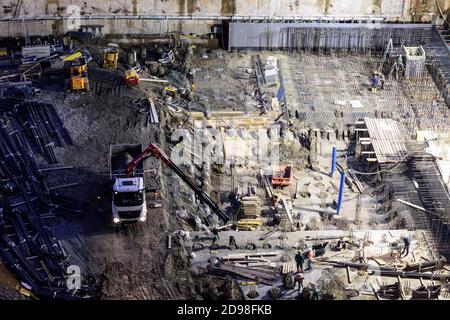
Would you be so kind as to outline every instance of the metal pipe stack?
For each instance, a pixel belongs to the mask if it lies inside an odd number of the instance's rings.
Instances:
[[[59,163],[52,147],[73,143],[52,105],[28,101],[2,99],[0,103],[0,185],[0,258],[15,276],[39,298],[68,299],[91,298],[96,291],[91,287],[84,284],[75,292],[66,285],[69,260],[53,232],[53,216],[66,213],[81,214],[82,204],[59,194],[55,191],[67,185],[48,187],[45,174],[52,168],[41,169],[35,155],[41,154],[49,165]]]

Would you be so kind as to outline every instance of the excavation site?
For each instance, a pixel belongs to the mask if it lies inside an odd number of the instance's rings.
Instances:
[[[0,12],[0,300],[152,300],[205,301],[342,300],[450,300],[450,46],[450,1],[367,1],[273,1],[141,0],[118,2],[82,1],[4,0]]]

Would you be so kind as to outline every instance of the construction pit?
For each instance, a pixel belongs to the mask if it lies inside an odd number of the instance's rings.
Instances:
[[[185,299],[314,300],[313,285],[318,291],[318,298],[326,300],[370,300],[448,299],[450,274],[446,260],[449,256],[448,133],[450,126],[449,111],[435,55],[436,45],[429,39],[397,39],[390,50],[387,41],[381,49],[331,50],[298,49],[292,50],[220,49],[209,45],[210,41],[181,36],[139,41],[139,45],[119,42],[119,62],[116,70],[103,68],[103,51],[110,42],[100,38],[93,41],[70,40],[70,48],[87,49],[92,58],[88,65],[89,91],[81,93],[65,92],[64,75],[52,67],[44,70],[39,83],[40,95],[25,98],[5,97],[0,101],[6,124],[20,110],[39,110],[44,104],[60,125],[50,137],[51,150],[37,148],[22,115],[17,116],[29,142],[13,148],[7,137],[14,129],[5,124],[2,130],[2,183],[16,183],[17,176],[27,177],[22,188],[3,186],[2,201],[6,213],[0,228],[3,253],[0,266],[0,297],[7,299],[47,298],[50,292],[60,299]],[[145,222],[115,223],[111,210],[112,195],[109,157],[111,145],[140,144],[144,147],[155,143],[218,207],[210,206],[162,159],[151,155],[144,163],[145,187],[155,192],[146,193],[147,217]],[[24,266],[25,275],[13,268],[10,261],[23,262],[7,241],[21,243],[20,225],[8,214],[18,208],[24,215],[35,208],[59,251],[58,266],[49,267],[50,255],[33,253],[33,247],[19,247],[25,259],[37,264]],[[405,42],[409,46],[423,45],[427,62],[410,77],[395,64]],[[21,147],[32,153],[30,163],[20,160],[15,174],[8,172],[7,151],[20,158]],[[82,287],[75,289],[59,284],[70,278],[69,266],[76,266],[81,271]],[[124,83],[124,71],[134,66],[142,79],[136,87]],[[299,271],[295,256],[305,255],[302,289],[293,286]],[[382,85],[374,91],[371,82],[374,71],[384,75]],[[408,255],[402,255],[405,237],[411,240]],[[31,173],[34,160],[40,176]],[[29,182],[38,179],[42,189]],[[26,286],[26,279],[36,282],[34,286]],[[46,153],[55,155],[50,162]],[[24,224],[30,228],[34,220]]]

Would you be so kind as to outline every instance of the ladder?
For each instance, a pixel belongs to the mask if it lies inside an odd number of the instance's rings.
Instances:
[[[19,16],[22,8],[23,2],[23,0],[18,0],[13,14],[13,18],[17,19]]]
[[[22,29],[25,40],[25,45],[27,46],[31,45],[30,35],[29,34],[29,30],[28,21],[23,18],[22,21]]]
[[[392,38],[390,38],[387,45],[383,55],[382,62],[381,60],[380,66],[378,70],[379,73],[381,73],[383,69],[384,63],[386,62],[387,58],[387,57],[391,55],[393,51],[393,42]]]

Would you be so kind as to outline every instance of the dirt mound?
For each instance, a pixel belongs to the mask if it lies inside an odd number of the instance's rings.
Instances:
[[[346,286],[340,275],[338,274],[337,270],[331,269],[324,269],[321,277],[317,282],[321,295],[321,299],[336,300],[347,300],[348,298],[345,290]]]

